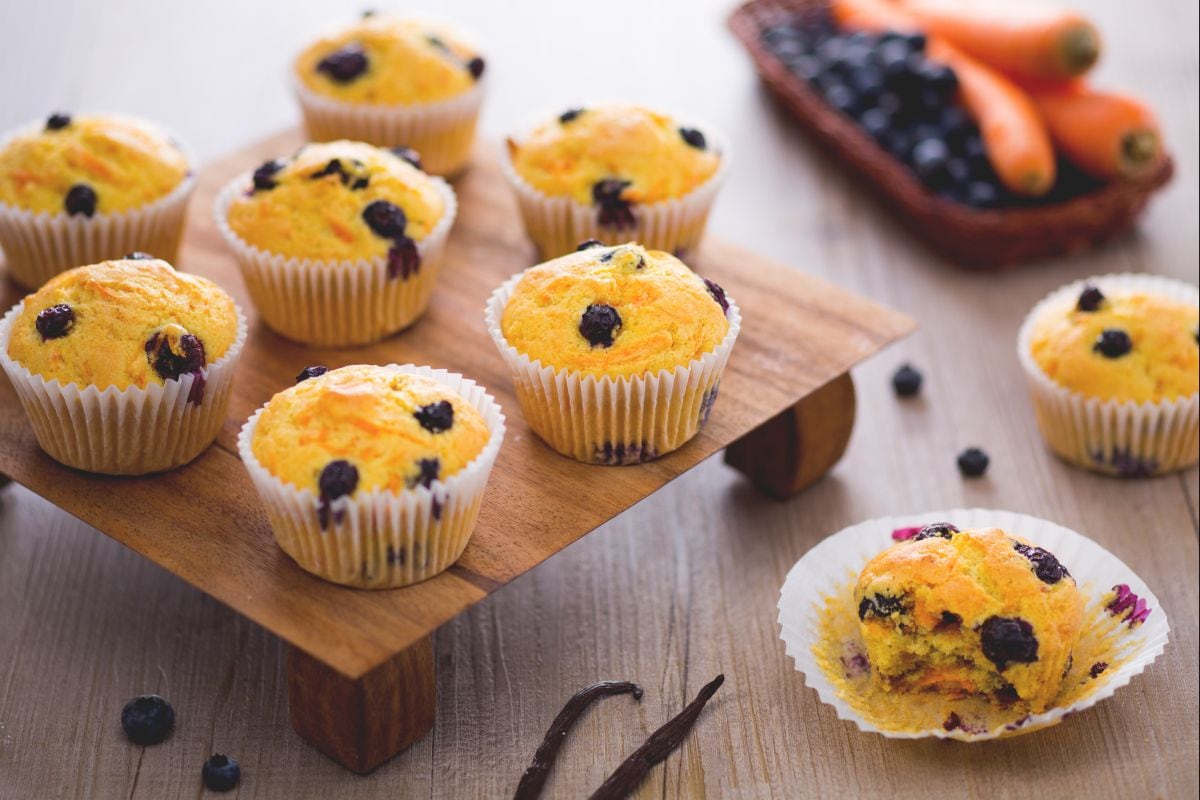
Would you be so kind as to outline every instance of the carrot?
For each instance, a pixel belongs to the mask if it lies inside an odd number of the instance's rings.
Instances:
[[[1013,77],[1036,80],[1060,80],[1080,75],[1088,71],[1098,59],[1101,49],[1099,32],[1090,22],[1075,12],[1044,6],[992,2],[980,4],[943,0],[900,0],[900,6],[914,18],[928,34],[943,38],[973,57]]]
[[[1130,96],[1091,89],[1080,81],[1058,86],[1038,85],[1027,88],[1048,128],[1055,145],[1065,157],[1085,172],[1100,179],[1136,178],[1146,174],[1159,164],[1163,156],[1160,130],[1154,114],[1145,104]]]
[[[1013,192],[1034,197],[1044,194],[1054,185],[1056,165],[1049,134],[1030,97],[1009,79],[959,50],[941,37],[930,36],[925,50],[929,57],[952,68],[958,78],[962,102],[979,126],[988,158],[1002,183]],[[843,27],[876,31],[891,30],[912,31],[921,29],[921,25],[900,6],[880,0],[832,0],[831,9],[835,20]]]

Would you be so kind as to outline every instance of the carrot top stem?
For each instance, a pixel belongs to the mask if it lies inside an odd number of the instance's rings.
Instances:
[[[1122,138],[1121,147],[1122,156],[1134,168],[1155,160],[1159,154],[1159,138],[1155,132],[1147,130],[1142,130],[1129,133]]]
[[[1061,41],[1061,49],[1062,57],[1069,73],[1077,75],[1086,72],[1096,63],[1100,54],[1100,42],[1093,27],[1084,25],[1070,28],[1064,32]]]

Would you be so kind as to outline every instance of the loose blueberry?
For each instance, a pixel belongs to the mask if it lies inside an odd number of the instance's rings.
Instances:
[[[121,716],[122,727],[128,739],[135,744],[146,746],[160,743],[169,736],[174,726],[175,714],[172,705],[159,695],[143,695],[132,699],[124,706]]]
[[[725,314],[728,315],[729,307],[728,299],[722,287],[708,279],[703,279],[706,287],[709,293],[722,309]]]
[[[283,161],[278,159],[273,159],[263,163],[253,172],[253,182],[254,190],[259,191],[269,190],[275,188],[277,184],[274,177],[285,165]]]
[[[41,310],[35,318],[35,326],[43,341],[62,337],[69,333],[75,322],[75,314],[72,308],[66,304],[57,304]]]
[[[318,478],[318,487],[322,501],[331,501],[353,493],[357,487],[359,480],[359,474],[357,468],[347,460],[339,459],[329,462],[322,470]]]
[[[1115,359],[1125,355],[1131,351],[1133,344],[1128,333],[1120,329],[1105,329],[1098,337],[1092,349],[1111,359]]]
[[[580,333],[589,343],[592,347],[611,347],[616,333],[622,323],[620,316],[615,308],[605,304],[590,304],[582,315],[578,329]]]
[[[1043,582],[1052,585],[1057,583],[1070,575],[1069,571],[1062,565],[1052,553],[1041,548],[1028,545],[1018,542],[1014,542],[1014,549],[1032,562],[1036,576]]]
[[[984,621],[980,629],[981,644],[985,656],[1002,672],[1010,663],[1032,663],[1038,660],[1038,643],[1030,623],[1020,618],[993,616]]]
[[[578,244],[576,250],[577,252],[597,247],[602,247],[606,246],[600,241],[595,239],[588,239]]]
[[[348,83],[359,77],[368,67],[368,58],[362,47],[354,42],[344,46],[326,56],[316,65],[316,70],[338,83]]]
[[[380,237],[391,239],[397,239],[404,236],[407,222],[406,216],[403,210],[397,206],[385,200],[376,200],[367,205],[362,214],[363,219],[370,229]]]
[[[133,251],[123,256],[127,260],[155,260],[155,256],[142,251]]]
[[[390,152],[408,163],[417,169],[422,169],[422,163],[419,155],[417,151],[408,147],[392,147]]]
[[[989,456],[981,449],[977,447],[969,447],[961,452],[957,458],[957,463],[960,473],[965,477],[981,477],[986,471],[990,462]]]
[[[705,150],[707,146],[706,138],[702,132],[693,128],[680,127],[678,131],[683,141],[692,147],[701,150]]]
[[[417,468],[417,472],[406,481],[407,488],[415,488],[421,486],[428,488],[439,478],[440,468],[440,462],[437,457],[420,459],[416,462]]]
[[[170,337],[156,331],[145,343],[145,351],[149,362],[155,371],[164,381],[178,378],[186,374],[200,372],[206,364],[206,356],[203,344],[194,334],[184,334],[178,337],[178,352],[172,349]]]
[[[414,416],[424,430],[436,434],[448,430],[453,426],[454,412],[452,404],[448,401],[443,400],[438,402],[426,405],[419,408],[414,412]]]
[[[467,63],[467,69],[473,78],[477,80],[481,77],[485,70],[485,62],[483,58],[476,56]]]
[[[864,597],[859,606],[858,613],[860,620],[865,619],[868,615],[876,617],[887,617],[902,612],[904,608],[902,600],[897,597],[877,593],[872,597]]]
[[[53,131],[60,130],[71,124],[71,115],[63,113],[53,113],[47,119],[45,126],[46,131]]]
[[[388,252],[387,272],[389,278],[405,280],[419,272],[420,264],[420,254],[413,240],[405,236],[401,236],[395,240]]]
[[[948,540],[952,538],[953,534],[959,532],[959,529],[951,523],[943,522],[939,522],[922,527],[920,531],[912,538],[912,541],[920,541],[931,538],[942,538]]]
[[[599,206],[598,217],[599,225],[618,229],[636,226],[636,220],[630,207],[630,201],[621,198],[624,189],[631,185],[630,181],[611,178],[598,181],[593,185],[592,194],[594,203]]]
[[[82,215],[89,218],[94,215],[98,200],[96,192],[87,184],[79,183],[72,186],[65,195],[64,202],[64,208],[69,215]]]
[[[560,123],[564,125],[576,119],[584,112],[584,108],[571,108],[561,113],[558,118]]]
[[[216,792],[224,792],[229,791],[236,787],[240,779],[240,767],[234,759],[222,754],[213,754],[204,764],[202,768],[202,780],[207,788]]]
[[[328,372],[328,368],[324,366],[316,365],[306,367],[299,372],[296,377],[296,384],[306,380],[320,376]]]
[[[904,364],[892,375],[892,385],[897,396],[908,397],[916,395],[920,389],[923,379],[923,375],[909,364]]]
[[[1099,288],[1093,285],[1089,284],[1084,286],[1079,297],[1076,308],[1080,311],[1085,312],[1096,312],[1105,299],[1105,297]]]

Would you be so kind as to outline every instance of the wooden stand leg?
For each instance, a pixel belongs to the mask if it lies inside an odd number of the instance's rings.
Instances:
[[[294,730],[310,744],[354,772],[366,774],[421,738],[433,727],[436,705],[436,680],[432,640],[428,637],[358,680],[350,680],[297,648],[288,647],[288,685],[290,714]]]
[[[787,498],[806,488],[827,472],[842,456],[848,443],[855,419],[855,390],[850,374],[846,373],[831,381],[790,408],[728,446],[724,461],[747,476],[762,491],[776,498]]]

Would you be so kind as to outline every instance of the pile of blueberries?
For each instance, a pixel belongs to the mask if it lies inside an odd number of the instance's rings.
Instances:
[[[878,144],[910,168],[929,190],[951,201],[979,209],[1012,204],[987,159],[978,127],[955,101],[958,82],[953,69],[925,58],[924,34],[889,32],[881,34],[839,31],[829,17],[819,16],[768,26],[761,33],[764,44],[798,77],[806,82],[834,108],[855,120]]]

